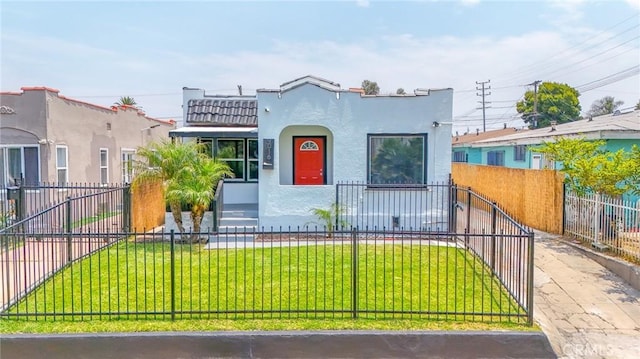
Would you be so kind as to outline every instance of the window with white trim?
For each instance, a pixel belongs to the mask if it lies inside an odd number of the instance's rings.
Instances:
[[[122,180],[123,183],[131,183],[133,179],[134,173],[133,163],[134,159],[135,151],[131,149],[121,149],[121,158]]]
[[[56,171],[57,175],[56,179],[58,184],[66,184],[68,181],[68,150],[67,146],[62,146],[58,145],[60,146],[56,146]]]
[[[109,182],[109,178],[108,157],[108,149],[102,148],[100,150],[100,183],[103,184],[108,184]]]
[[[426,134],[420,135],[387,134],[383,135],[368,135],[368,182],[371,184],[422,184],[426,183],[426,158],[427,138]]]
[[[38,146],[0,146],[0,175],[1,185],[14,185],[23,178],[25,184],[38,184],[40,181],[40,159]]]

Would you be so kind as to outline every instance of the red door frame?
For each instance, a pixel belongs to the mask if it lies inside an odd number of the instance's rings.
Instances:
[[[299,139],[303,138],[307,139],[320,140],[323,144],[321,153],[323,161],[322,176],[322,184],[318,185],[327,185],[327,155],[326,157],[327,136],[317,136],[311,135],[309,136],[292,136],[292,165],[293,173],[292,171],[293,179],[293,184],[296,185],[296,155],[297,151],[296,144],[296,139]]]

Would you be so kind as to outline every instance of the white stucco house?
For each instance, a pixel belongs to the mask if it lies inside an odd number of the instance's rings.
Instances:
[[[212,155],[229,163],[236,174],[235,178],[225,180],[223,202],[225,208],[254,206],[257,221],[262,228],[294,227],[303,225],[314,219],[310,212],[314,208],[327,208],[336,201],[336,183],[355,182],[370,184],[397,183],[425,184],[448,181],[451,159],[452,89],[420,89],[409,95],[364,95],[362,89],[343,89],[337,83],[313,76],[306,76],[282,84],[278,89],[258,89],[255,96],[208,96],[202,89],[183,88],[184,121],[186,126],[169,132],[171,137],[196,138],[210,146]]]

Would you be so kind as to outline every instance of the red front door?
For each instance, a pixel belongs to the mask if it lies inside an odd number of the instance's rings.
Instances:
[[[324,178],[325,172],[324,166],[325,164],[325,137],[294,137],[294,185],[323,185],[325,182]]]

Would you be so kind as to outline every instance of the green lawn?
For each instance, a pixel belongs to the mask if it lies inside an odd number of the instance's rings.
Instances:
[[[473,328],[484,329],[495,325],[499,328],[521,327],[527,320],[498,314],[524,314],[482,262],[464,249],[438,246],[385,244],[358,246],[357,289],[358,320],[353,320],[353,254],[351,245],[323,245],[212,250],[203,250],[200,246],[176,245],[174,256],[174,307],[172,311],[171,253],[169,244],[123,242],[110,247],[60,272],[10,310],[10,314],[41,313],[39,317],[21,317],[2,320],[1,332],[78,331],[146,330],[193,330],[200,327],[210,330],[279,329],[394,329]],[[171,321],[171,312],[175,312],[176,321]],[[489,317],[478,313],[494,313]]]

